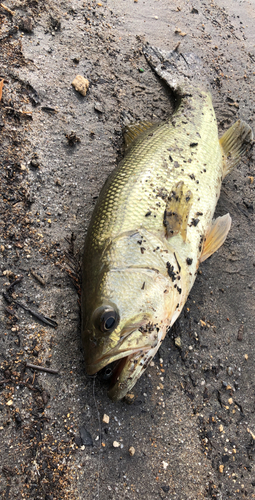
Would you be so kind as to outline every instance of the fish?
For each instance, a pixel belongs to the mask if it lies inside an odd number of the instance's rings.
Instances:
[[[143,50],[146,60],[152,69],[174,94],[175,110],[164,122],[155,123],[143,121],[128,125],[125,132],[125,156],[110,175],[101,191],[90,222],[85,241],[82,265],[82,339],[87,373],[91,376],[104,368],[109,379],[108,395],[114,402],[122,399],[132,388],[151,362],[169,330],[181,313],[197,275],[199,265],[219,249],[224,242],[230,229],[231,219],[229,214],[213,218],[223,179],[238,163],[253,141],[253,134],[250,126],[240,119],[229,128],[220,139],[209,84],[201,60],[194,54],[181,54],[177,48],[168,52],[146,44]]]

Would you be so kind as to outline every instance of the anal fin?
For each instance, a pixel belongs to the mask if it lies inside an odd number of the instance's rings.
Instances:
[[[213,221],[205,239],[202,253],[200,257],[200,262],[204,261],[208,258],[221,247],[225,240],[227,236],[231,226],[231,218],[229,214],[219,217]]]
[[[238,163],[242,155],[247,149],[250,146],[253,139],[253,134],[252,130],[248,124],[242,120],[239,120],[231,126],[224,134],[219,141],[222,148],[225,158],[224,157],[223,179]]]
[[[170,195],[167,200],[163,223],[166,229],[166,237],[170,238],[180,233],[184,241],[186,240],[187,227],[187,223],[193,197],[192,192],[186,189],[183,181],[179,181],[173,189]]]

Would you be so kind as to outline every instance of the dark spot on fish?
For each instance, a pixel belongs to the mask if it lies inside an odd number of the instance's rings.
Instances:
[[[186,259],[187,265],[191,265],[193,261],[193,259],[192,258],[188,258]]]
[[[169,276],[172,280],[172,282],[174,282],[176,278],[176,273],[174,271],[174,267],[168,262],[166,263],[167,271]]]
[[[190,147],[195,147],[199,144],[196,142],[192,143],[190,143]]]
[[[142,240],[137,240],[137,242],[140,246],[142,244]]]
[[[169,154],[169,158],[172,163],[173,161],[171,154],[170,156]]]
[[[204,237],[202,234],[200,237],[199,247],[199,251],[203,250],[202,249],[202,246],[204,238]]]
[[[144,254],[144,253],[146,249],[143,247],[140,248],[142,254]]]
[[[196,132],[196,135],[201,138],[201,136],[199,132]]]
[[[149,136],[147,137],[151,137],[155,134],[151,133],[147,135]]]
[[[174,163],[174,167],[177,168],[180,166],[178,162],[176,160]]]
[[[150,216],[152,212],[150,211],[149,211],[145,214],[145,218],[146,217]]]
[[[191,163],[192,161],[191,157],[189,160],[188,158],[188,163]]]
[[[197,219],[192,218],[190,226],[195,226],[196,227],[198,225],[199,221],[198,217]]]
[[[179,306],[179,302],[176,307],[177,310]]]
[[[143,291],[145,288],[145,282],[143,282],[143,284],[141,288]]]
[[[197,211],[196,216],[203,216],[203,213],[202,212],[198,212]]]
[[[188,195],[187,195],[185,199],[187,203],[188,202],[189,202],[191,197]]]
[[[195,180],[195,175],[193,174],[189,174],[189,177],[193,180]]]
[[[199,180],[196,180],[196,183],[199,184]]]
[[[182,290],[182,289],[177,286],[178,287],[176,287],[179,294],[181,294]]]

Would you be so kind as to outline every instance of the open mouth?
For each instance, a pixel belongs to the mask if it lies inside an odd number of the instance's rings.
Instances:
[[[87,373],[94,374],[98,371],[102,380],[108,384],[108,396],[115,401],[122,399],[133,387],[139,378],[144,372],[157,351],[164,336],[163,331],[156,328],[152,324],[146,323],[146,330],[141,327],[128,333],[126,337],[120,341],[115,348],[106,352],[92,364],[87,365]]]
[[[122,370],[123,370],[128,358],[128,356],[126,356],[122,358],[112,362],[105,367],[101,370],[103,380],[107,383],[109,390],[115,385],[119,378],[121,374]]]
[[[110,363],[103,368],[100,372],[102,378],[106,383],[108,387],[108,396],[115,401],[122,399],[133,387],[138,379],[145,370],[146,369],[155,353],[155,349],[147,349],[146,351],[142,350],[136,351],[130,354]]]

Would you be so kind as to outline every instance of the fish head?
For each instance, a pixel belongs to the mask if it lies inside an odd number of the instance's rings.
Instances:
[[[174,314],[180,315],[180,294],[167,272],[167,266],[164,264],[164,273],[153,267],[143,267],[136,265],[125,267],[115,267],[108,264],[103,270],[93,293],[84,295],[82,304],[83,316],[82,332],[86,367],[87,373],[92,375],[106,367],[110,375],[110,387],[108,394],[112,400],[120,400],[133,387],[137,380],[145,370],[154,356],[165,336]]]

